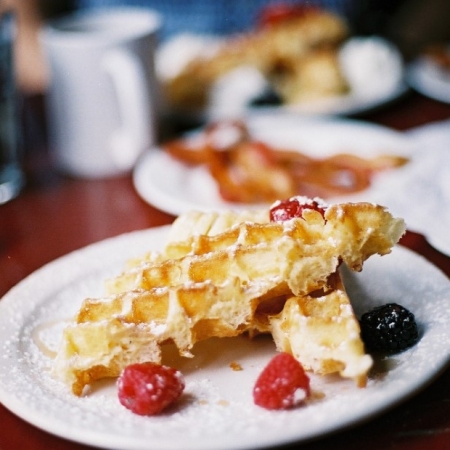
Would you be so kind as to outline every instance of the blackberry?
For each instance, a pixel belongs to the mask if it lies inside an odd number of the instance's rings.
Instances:
[[[362,315],[360,321],[362,339],[368,351],[375,351],[393,354],[398,353],[412,346],[417,342],[419,337],[417,325],[414,314],[402,306],[395,303],[391,303],[378,307]]]

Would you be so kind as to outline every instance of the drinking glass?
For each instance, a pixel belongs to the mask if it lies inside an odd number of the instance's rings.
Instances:
[[[21,167],[21,161],[19,139],[19,123],[17,89],[16,91],[13,61],[13,47],[16,30],[16,21],[13,12],[5,12],[0,17],[0,204],[5,203],[18,195],[23,186],[25,177]]]

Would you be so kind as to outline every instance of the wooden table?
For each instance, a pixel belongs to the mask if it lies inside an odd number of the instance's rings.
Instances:
[[[30,99],[25,121],[27,128],[26,166],[29,184],[19,197],[7,204],[0,206],[0,297],[25,277],[43,265],[71,251],[103,239],[127,232],[171,223],[175,218],[147,204],[135,193],[130,176],[105,180],[82,180],[65,177],[57,173],[49,163],[46,152],[45,134],[40,131],[45,123],[41,115],[42,110],[40,100]],[[439,450],[450,449],[450,369],[447,369],[422,392],[374,420],[346,431],[303,445],[304,450],[328,450],[339,448],[350,450],[409,450],[416,449]],[[391,127],[398,130],[404,130],[430,122],[450,118],[450,106],[412,93],[405,98],[376,112],[363,116],[362,119]],[[82,449],[87,447],[55,437],[28,424],[0,405],[0,450],[55,450],[60,449],[71,450]],[[422,254],[450,276],[450,258],[441,254],[429,246],[422,236],[408,232],[401,243]]]

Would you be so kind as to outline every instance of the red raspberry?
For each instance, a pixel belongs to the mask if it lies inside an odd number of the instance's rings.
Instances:
[[[327,206],[320,199],[310,199],[306,197],[297,196],[289,199],[275,202],[270,209],[270,220],[273,222],[281,222],[289,220],[293,218],[301,218],[304,210],[307,209],[312,209],[318,211],[323,217]]]
[[[301,364],[291,355],[287,353],[280,353],[272,359],[259,376],[254,387],[253,394],[254,401],[256,405],[272,410],[283,409],[287,409],[294,406],[299,403],[310,395],[310,389],[309,378],[306,374]],[[301,397],[298,391],[302,391]]]
[[[185,387],[185,382],[181,372],[173,368],[150,362],[134,364],[128,366],[124,369],[117,382],[119,400],[121,404],[135,413],[141,415],[153,415],[160,412],[179,398]]]

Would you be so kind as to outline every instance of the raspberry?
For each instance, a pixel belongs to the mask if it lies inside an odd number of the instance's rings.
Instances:
[[[310,199],[306,197],[297,196],[289,199],[288,200],[278,201],[273,204],[270,209],[270,220],[274,222],[282,222],[297,217],[301,218],[304,210],[307,209],[312,209],[317,211],[324,216],[326,207],[324,203],[318,199]]]
[[[255,404],[264,408],[274,410],[291,408],[309,396],[310,392],[309,378],[306,374],[301,364],[291,355],[287,353],[280,353],[273,358],[261,373],[257,380],[253,390],[253,396]]]
[[[395,303],[390,303],[385,305],[378,307],[362,315],[360,320],[361,332],[361,336],[366,346],[369,351],[378,351],[392,354],[400,352],[412,346],[417,342],[419,337],[418,328],[415,319],[414,314],[402,306]]]
[[[122,405],[133,412],[140,415],[152,415],[157,414],[167,407],[179,398],[185,387],[185,382],[181,372],[169,367],[149,362],[135,364],[129,365],[124,369],[117,382],[119,400]]]

